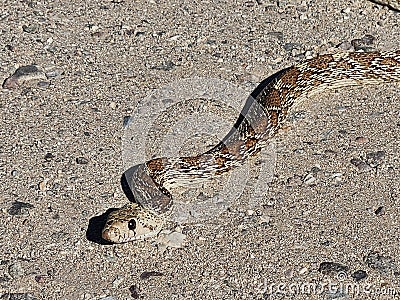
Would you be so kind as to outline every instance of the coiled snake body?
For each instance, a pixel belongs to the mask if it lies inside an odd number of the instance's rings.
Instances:
[[[289,109],[296,103],[315,93],[328,89],[357,85],[376,84],[394,81],[400,81],[400,50],[391,52],[345,53],[329,55],[323,55],[297,64],[281,71],[263,81],[250,96],[238,120],[232,130],[220,143],[210,150],[202,154],[191,157],[169,158],[159,158],[151,160],[139,166],[129,180],[132,180],[132,191],[138,203],[130,203],[109,215],[102,234],[103,238],[109,241],[117,243],[140,239],[156,235],[160,231],[164,221],[163,215],[170,210],[172,203],[172,198],[169,190],[174,187],[200,182],[224,173],[240,165],[250,156],[257,154],[277,132],[287,117]]]

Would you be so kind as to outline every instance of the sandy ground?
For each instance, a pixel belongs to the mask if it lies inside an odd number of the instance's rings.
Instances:
[[[252,199],[251,180],[235,205],[208,220],[179,227],[186,239],[182,248],[161,250],[155,239],[116,245],[104,244],[99,237],[99,228],[106,212],[127,202],[120,183],[121,174],[125,171],[122,144],[125,120],[134,113],[136,105],[154,91],[173,81],[192,77],[215,78],[229,82],[248,93],[264,78],[304,58],[320,54],[361,49],[391,50],[399,48],[400,13],[365,0],[205,1],[106,1],[8,1],[1,9],[0,77],[5,80],[20,66],[36,64],[45,69],[50,78],[35,84],[25,84],[13,90],[1,89],[0,196],[0,299],[345,299],[398,299],[400,293],[399,276],[399,157],[400,113],[398,84],[346,89],[322,94],[295,108],[288,121],[288,127],[274,139],[276,150],[276,169],[272,183],[263,182],[265,195],[250,210],[246,204]],[[181,110],[175,109],[171,115],[181,115]]]

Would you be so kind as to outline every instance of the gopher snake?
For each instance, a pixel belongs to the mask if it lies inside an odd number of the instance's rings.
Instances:
[[[355,85],[376,84],[394,81],[400,81],[400,50],[391,52],[347,53],[320,56],[297,64],[281,71],[263,81],[250,96],[238,120],[232,130],[220,143],[210,150],[202,154],[191,157],[169,158],[159,158],[151,160],[139,166],[132,177],[132,191],[138,203],[130,203],[116,211],[110,213],[102,234],[103,238],[109,241],[117,243],[140,239],[156,235],[160,231],[164,221],[163,215],[170,210],[172,203],[172,198],[169,190],[177,186],[182,186],[203,181],[226,172],[242,164],[247,158],[256,154],[267,144],[269,139],[275,135],[287,117],[289,109],[296,103],[316,93],[324,90]]]

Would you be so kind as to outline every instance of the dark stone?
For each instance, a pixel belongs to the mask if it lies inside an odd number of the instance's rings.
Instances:
[[[357,167],[360,172],[364,172],[369,171],[372,169],[366,162],[357,158],[354,158],[350,160],[351,164],[352,164],[356,167]]]
[[[123,127],[126,128],[130,125],[131,117],[132,116],[124,116],[123,121]]]
[[[362,50],[366,52],[369,52],[374,51],[374,48],[370,46],[373,45],[375,38],[374,36],[370,35],[366,35],[360,39],[355,39],[351,41],[352,46],[354,47],[355,51]]]
[[[319,268],[318,271],[325,275],[331,276],[331,277],[335,276],[339,273],[347,273],[349,267],[341,264],[340,263],[330,262],[325,262],[321,263]]]
[[[368,276],[366,272],[362,270],[357,270],[359,271],[355,271],[352,275],[352,277],[355,281],[359,281],[363,279],[367,278],[367,276]]]
[[[134,299],[138,299],[139,297],[139,290],[137,286],[138,285],[133,285],[129,288],[130,294],[131,292],[131,297]]]
[[[143,272],[140,276],[140,279],[145,280],[143,279],[148,279],[153,276],[163,276],[164,274],[160,272],[156,271],[147,271]]]
[[[300,49],[298,50],[302,49],[302,45],[299,43],[285,43],[283,46],[283,48],[287,51],[292,51],[294,49]]]
[[[169,71],[175,68],[176,67],[175,63],[171,61],[167,61],[167,62],[158,66],[152,67],[151,69],[166,71]]]
[[[34,206],[32,204],[18,201],[15,201],[12,205],[7,211],[10,215],[27,215],[29,214],[28,209],[34,208]]]
[[[44,157],[46,161],[50,161],[51,159],[55,157],[52,153],[46,153],[45,157]]]
[[[385,207],[381,206],[379,207],[375,210],[375,214],[378,216],[383,215],[385,211],[384,212],[384,208]]]
[[[88,164],[89,160],[83,157],[77,157],[76,160],[77,164]]]
[[[31,33],[36,33],[38,31],[39,27],[38,25],[34,24],[31,24],[27,25],[23,25],[22,28],[24,32]]]
[[[371,152],[366,155],[367,160],[368,164],[369,164],[374,167],[380,164],[380,162],[384,157],[386,153],[384,152],[386,151],[377,151],[375,152]]]

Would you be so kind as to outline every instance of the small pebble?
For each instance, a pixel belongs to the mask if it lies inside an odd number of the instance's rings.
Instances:
[[[301,20],[307,20],[308,18],[306,14],[301,14],[299,18]]]
[[[378,216],[384,215],[385,211],[383,206],[378,207],[375,211],[375,214]]]
[[[363,50],[365,52],[370,52],[374,50],[374,48],[370,46],[374,45],[373,44],[375,39],[375,37],[371,35],[365,35],[363,38],[359,39],[355,39],[351,41],[352,46],[353,46],[355,51]]]
[[[77,164],[88,164],[89,160],[83,157],[77,157],[76,160]]]
[[[357,167],[360,172],[366,172],[371,170],[372,168],[365,162],[359,159],[355,158],[354,158],[349,161],[353,164],[353,165]]]
[[[357,270],[359,271],[355,271],[352,275],[352,277],[355,281],[359,281],[365,278],[367,278],[367,274],[366,272],[362,270]]]
[[[306,59],[310,59],[314,57],[314,55],[312,51],[306,51],[305,53],[305,57]]]
[[[144,280],[154,276],[163,276],[164,274],[160,272],[156,271],[147,271],[143,272],[140,276],[140,279]]]
[[[43,71],[39,66],[35,65],[26,65],[28,66],[23,66],[18,68],[14,73],[14,74],[9,77],[5,80],[3,84],[3,88],[8,89],[15,89],[30,81],[46,80],[47,78]]]
[[[340,264],[341,263],[329,262],[324,262],[322,263],[321,263],[319,268],[318,271],[325,275],[327,275],[332,277],[336,276],[340,273],[346,274],[349,268],[350,267]]]
[[[105,33],[101,31],[97,31],[93,33],[92,32],[91,36],[96,37],[102,37],[104,34]]]
[[[171,41],[177,41],[180,37],[182,35],[176,35],[171,37],[168,39]]]
[[[135,37],[139,37],[144,35],[147,33],[143,31],[136,31],[135,33]]]
[[[138,285],[133,285],[129,288],[130,294],[131,292],[131,297],[134,299],[138,299],[139,297],[139,290],[137,286]]]
[[[68,233],[63,231],[56,231],[51,234],[51,237],[56,240],[59,241],[63,239],[68,236]]]
[[[286,51],[290,51],[290,52],[295,49],[302,49],[302,45],[299,43],[285,43],[283,46],[283,47]]]
[[[38,84],[39,87],[47,87],[51,84],[49,82],[45,81],[39,81]]]
[[[298,148],[293,151],[295,154],[304,154],[305,152],[304,148]]]
[[[34,24],[31,24],[27,25],[23,25],[22,28],[24,32],[29,33],[36,33],[38,31],[39,27],[38,25]]]
[[[24,275],[24,271],[21,264],[18,262],[11,264],[8,269],[8,272],[11,277],[15,278],[20,277]]]
[[[332,175],[333,181],[335,185],[340,184],[343,180],[343,174],[339,172],[337,173],[335,173]]]
[[[355,141],[360,144],[368,143],[369,141],[369,139],[365,137],[357,137]]]
[[[157,240],[157,245],[160,250],[163,251],[167,248],[181,248],[183,247],[186,236],[185,234],[178,232],[171,232],[167,230],[164,230],[160,232],[160,233]]]
[[[291,122],[293,122],[301,120],[306,119],[308,114],[306,111],[294,111],[290,113],[288,118],[289,118]]]
[[[131,121],[131,116],[124,116],[123,121],[123,127],[126,128],[130,125]]]
[[[39,275],[35,276],[35,281],[42,284],[46,283],[48,281],[49,277],[48,275]]]
[[[176,67],[175,63],[171,62],[173,61],[169,61],[164,64],[159,65],[154,67],[152,67],[152,69],[165,71],[169,71],[175,68]]]
[[[56,69],[45,73],[46,77],[50,79],[51,78],[53,78],[61,76],[64,72],[65,71],[58,69]]]
[[[349,14],[351,12],[351,8],[349,7],[346,8],[341,11],[346,14]]]
[[[13,215],[29,215],[29,209],[34,208],[34,207],[32,204],[23,202],[15,201],[9,209],[7,210],[8,214]]]
[[[385,156],[386,152],[384,151],[375,151],[377,152],[373,152],[367,153],[366,159],[367,157],[367,162],[373,167],[374,167],[378,166],[381,162],[381,161]]]
[[[40,191],[45,191],[46,189],[46,184],[47,184],[45,180],[43,181],[41,181],[38,185]]]
[[[49,161],[55,157],[52,153],[46,153],[45,157],[44,157],[46,161]]]
[[[15,47],[11,45],[6,45],[5,48],[6,50],[14,52],[12,51],[15,51]]]
[[[328,156],[332,156],[336,154],[337,152],[331,149],[327,149],[324,151],[324,155],[325,154]]]
[[[314,174],[310,173],[304,178],[304,183],[308,185],[314,184],[316,180],[316,178],[312,175]]]
[[[384,151],[379,151],[375,152],[371,152],[367,154],[367,159],[371,159],[378,160],[382,159],[385,156],[386,152]]]
[[[323,241],[322,240],[321,245],[322,245],[327,247],[331,245],[333,243],[331,241],[327,240]]]

